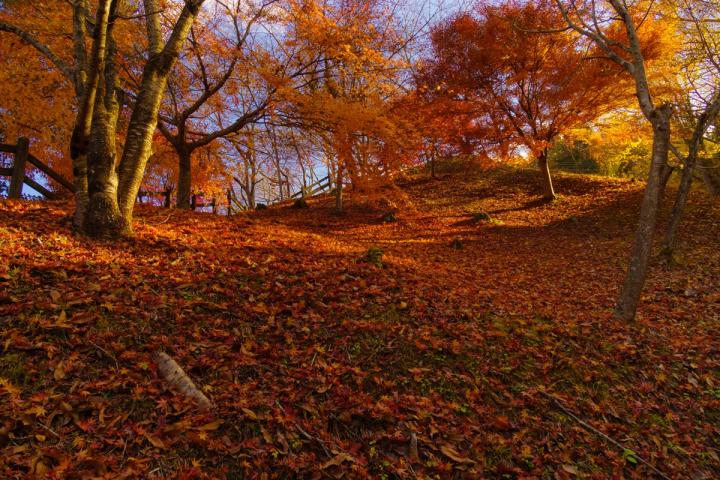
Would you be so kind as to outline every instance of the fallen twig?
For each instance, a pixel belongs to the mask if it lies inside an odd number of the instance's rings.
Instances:
[[[292,422],[300,434],[308,440],[316,442],[321,446],[328,458],[333,458],[333,456],[325,444],[323,440],[310,434],[303,429],[298,423],[294,421]],[[280,403],[276,400],[275,404],[279,407],[282,412],[285,413],[285,410]]]
[[[539,389],[539,393],[551,400],[559,408],[567,415],[576,421],[585,429],[598,435],[624,452],[630,450],[616,440],[579,418],[562,403],[559,398],[549,393]],[[637,453],[633,453],[633,457],[643,464],[645,465],[658,475],[666,480],[670,480],[670,477],[669,477],[649,462],[642,458]]]

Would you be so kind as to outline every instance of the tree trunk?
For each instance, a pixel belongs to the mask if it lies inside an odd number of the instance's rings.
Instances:
[[[117,158],[116,143],[117,139],[115,127],[119,109],[113,88],[112,93],[104,91],[106,88],[100,88],[94,114],[90,145],[88,153],[88,203],[84,221],[84,231],[87,235],[102,237],[115,237],[129,233],[131,229],[130,220],[122,215],[119,208],[117,195],[118,179],[116,170]],[[115,82],[108,81],[113,87]]]
[[[699,116],[691,139],[688,144],[688,154],[684,162],[685,166],[677,193],[670,220],[663,244],[663,251],[666,255],[670,256],[675,247],[677,231],[689,194],[694,172],[702,142],[708,127],[714,123],[720,110],[720,90],[717,90],[712,101],[706,105],[705,109]]]
[[[618,298],[615,309],[615,317],[620,320],[630,321],[634,319],[646,278],[650,259],[659,203],[659,199],[662,189],[662,177],[668,158],[670,134],[670,123],[671,107],[666,104],[652,111],[651,120],[653,127],[653,140],[651,168],[641,208],[640,217],[628,268],[622,289]]]
[[[192,152],[185,149],[181,149],[177,151],[179,157],[178,184],[176,207],[182,209],[190,209],[191,182],[191,162]]]
[[[342,163],[338,163],[337,170],[337,175],[335,193],[335,209],[337,213],[343,213],[344,206],[343,205],[343,183],[344,167]]]
[[[248,207],[253,210],[256,208],[256,202],[255,195],[256,187],[257,181],[256,183],[255,175],[252,175],[250,179],[247,191],[246,191]]]
[[[92,130],[92,123],[99,85],[102,80],[101,75],[105,67],[104,63],[107,55],[108,37],[112,32],[108,24],[112,7],[111,1],[102,1],[98,3],[95,23],[96,27],[93,33],[93,45],[88,73],[85,42],[86,28],[86,16],[88,12],[88,2],[85,0],[75,1],[73,8],[73,34],[75,55],[77,63],[75,85],[79,108],[71,138],[70,150],[73,167],[73,181],[75,188],[75,198],[76,202],[73,223],[73,227],[78,231],[83,229],[89,202],[88,181],[88,147]]]
[[[675,248],[677,231],[687,200],[691,186],[695,160],[688,158],[682,174],[675,201],[663,243],[663,253],[670,256]]]
[[[538,163],[543,189],[543,198],[546,200],[552,200],[556,198],[553,186],[552,179],[547,159],[547,150],[543,150],[541,154],[538,159]]]
[[[124,217],[130,221],[136,196],[141,184],[147,162],[151,152],[152,138],[157,125],[159,108],[166,89],[167,79],[194,22],[203,0],[187,1],[162,51],[158,53],[152,54],[144,69],[140,87],[128,128],[122,159],[120,165],[119,204]]]
[[[104,45],[99,46],[104,52],[97,67],[97,92],[93,109],[92,124],[87,154],[88,174],[88,202],[83,225],[83,232],[92,236],[113,238],[131,232],[130,220],[122,216],[119,209],[117,195],[118,179],[116,169],[117,164],[116,131],[119,108],[116,92],[117,88],[116,47],[113,36],[113,22],[108,22]],[[114,12],[110,12],[111,18]]]
[[[279,160],[276,161],[277,178],[279,193],[279,201],[283,201],[284,199],[283,183]]]
[[[701,158],[699,167],[702,178],[710,195],[715,196],[715,197],[720,196],[720,180],[711,173],[712,165],[706,160]]]
[[[430,163],[431,161],[431,179],[436,179],[436,154],[434,150],[433,150],[431,154]]]

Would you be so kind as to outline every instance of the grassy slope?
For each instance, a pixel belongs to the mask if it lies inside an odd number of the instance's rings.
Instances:
[[[654,263],[637,323],[628,326],[611,320],[612,304],[622,277],[642,189],[641,183],[566,175],[556,179],[560,200],[541,206],[532,171],[445,172],[440,180],[414,179],[403,186],[416,207],[400,213],[398,223],[380,223],[378,212],[355,206],[342,218],[331,214],[331,199],[315,201],[310,210],[274,209],[232,219],[157,209],[139,209],[136,239],[117,244],[72,237],[63,204],[0,203],[0,475],[4,478],[105,476],[211,478],[335,478],[485,478],[650,477],[651,471],[636,460],[638,455],[673,478],[712,478],[720,474],[720,292],[720,206],[696,194],[692,199],[682,231],[678,262],[671,266]],[[218,405],[216,411],[204,413],[165,388],[150,357],[159,348],[173,356]],[[548,391],[577,416],[632,450],[624,452],[583,427],[540,391]],[[385,250],[381,267],[360,260],[373,245]],[[472,219],[479,212],[488,212],[495,221]]]

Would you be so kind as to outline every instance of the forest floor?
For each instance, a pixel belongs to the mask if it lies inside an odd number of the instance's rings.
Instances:
[[[694,193],[680,233],[680,247],[672,264],[655,257],[636,323],[613,321],[612,306],[622,281],[644,184],[636,182],[575,175],[557,175],[558,201],[542,204],[534,171],[444,171],[436,181],[420,175],[401,186],[412,206],[399,211],[396,222],[382,223],[380,211],[351,202],[345,216],[332,214],[332,198],[313,200],[309,209],[273,208],[231,218],[139,206],[135,238],[118,242],[96,241],[71,235],[69,204],[0,201],[0,478],[550,478],[719,478],[720,461],[720,204]],[[152,357],[158,349],[171,355],[213,402],[214,408],[205,412],[166,386]]]

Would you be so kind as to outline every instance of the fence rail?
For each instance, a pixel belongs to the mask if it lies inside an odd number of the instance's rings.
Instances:
[[[322,192],[327,189],[331,186],[331,181],[329,175],[318,180],[309,186],[303,189],[303,188],[294,194],[289,198],[293,199],[305,196],[312,196]]]
[[[12,177],[8,194],[8,198],[15,199],[21,198],[23,184],[26,184],[50,200],[58,196],[25,174],[27,162],[29,163],[66,189],[74,194],[75,188],[73,184],[29,152],[29,140],[24,137],[18,137],[16,145],[6,144],[0,144],[0,152],[10,153],[14,156],[12,168],[0,168],[0,176]]]

